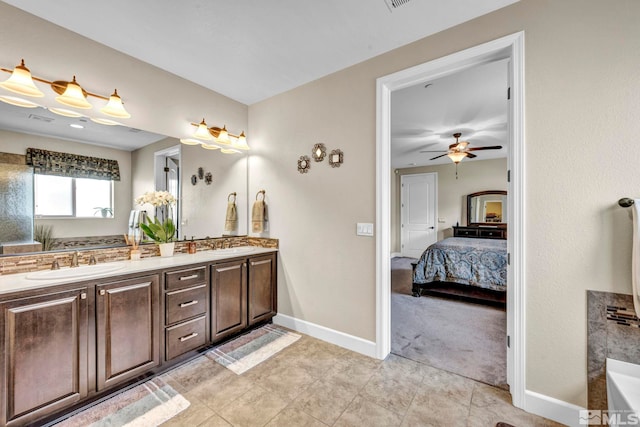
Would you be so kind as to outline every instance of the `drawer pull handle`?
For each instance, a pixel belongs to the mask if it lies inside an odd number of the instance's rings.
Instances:
[[[195,279],[199,277],[199,275],[200,274],[196,274],[198,273],[187,276],[182,276],[178,279],[181,281],[186,280]]]
[[[194,332],[190,334],[179,338],[180,342],[183,342],[193,338],[199,335],[198,334],[197,332],[196,332]]]
[[[198,303],[198,300],[193,300],[191,301],[179,304],[179,307],[182,308],[190,306]]]

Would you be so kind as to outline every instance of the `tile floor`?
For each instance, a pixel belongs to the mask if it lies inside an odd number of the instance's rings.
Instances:
[[[163,426],[258,426],[277,427],[376,426],[448,426],[493,427],[501,421],[520,427],[535,426],[559,426],[560,424],[527,413],[511,406],[509,394],[503,390],[393,355],[382,362],[304,335],[301,339],[268,360],[241,375],[237,375],[213,361],[203,356],[164,374],[162,378],[191,402],[189,408],[167,422]]]

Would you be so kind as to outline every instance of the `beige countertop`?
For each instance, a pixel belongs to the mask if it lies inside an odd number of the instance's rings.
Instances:
[[[134,261],[129,260],[98,264],[93,266],[84,265],[74,268],[65,267],[58,270],[47,270],[35,272],[4,275],[0,276],[0,296],[12,292],[42,288],[51,286],[81,282],[92,279],[101,279],[149,271],[167,269],[194,264],[219,261],[235,258],[278,252],[276,248],[266,248],[251,246],[246,246],[228,249],[200,251],[195,254],[176,254],[170,257],[152,257]],[[73,277],[51,277],[51,274],[62,276],[70,273]]]

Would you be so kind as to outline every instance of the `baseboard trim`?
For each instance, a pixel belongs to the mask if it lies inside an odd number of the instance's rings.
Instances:
[[[579,406],[532,391],[525,390],[525,405],[524,410],[533,414],[538,415],[569,426],[580,426],[579,417],[580,411],[586,409]]]
[[[375,358],[376,356],[376,346],[375,342],[370,341],[319,325],[283,314],[277,314],[273,319],[273,323],[313,337],[364,355]]]

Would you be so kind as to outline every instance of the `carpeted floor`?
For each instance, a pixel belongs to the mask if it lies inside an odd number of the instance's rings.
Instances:
[[[391,330],[392,334],[391,351],[397,355],[489,384],[508,389],[506,383],[506,312],[502,309],[476,304],[428,296],[415,298],[411,294],[411,258],[398,257],[391,260]]]

